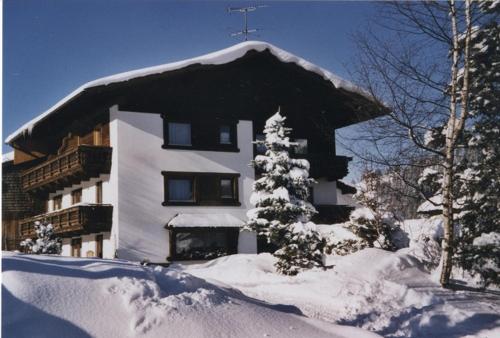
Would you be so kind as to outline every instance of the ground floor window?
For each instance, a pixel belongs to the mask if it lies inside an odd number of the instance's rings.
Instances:
[[[71,240],[71,256],[76,257],[81,257],[82,241],[82,239],[80,238],[75,238]]]
[[[179,260],[212,259],[218,257],[237,253],[237,246],[238,242],[239,228],[176,228],[171,230],[171,258]]]
[[[100,235],[96,235],[96,257],[103,258],[103,236],[101,233]]]

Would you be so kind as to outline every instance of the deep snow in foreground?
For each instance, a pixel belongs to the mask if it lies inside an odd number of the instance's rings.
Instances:
[[[376,337],[373,333],[352,327],[336,325],[315,319],[310,319],[300,314],[300,310],[292,305],[293,301],[285,299],[269,303],[248,297],[236,290],[217,282],[209,282],[174,268],[146,267],[130,262],[114,260],[82,259],[16,254],[4,252],[2,257],[3,269],[2,302],[2,337],[121,337],[312,337]],[[250,259],[249,256],[237,256],[229,259]],[[260,258],[253,256],[257,263]]]
[[[309,317],[340,324],[353,325],[374,331],[386,337],[463,337],[496,338],[500,337],[500,293],[491,292],[457,291],[444,290],[435,282],[435,278],[425,270],[422,261],[412,254],[414,250],[406,248],[394,253],[376,249],[365,249],[351,255],[340,257],[328,257],[328,264],[335,265],[332,269],[325,271],[319,270],[303,272],[294,277],[277,275],[273,268],[274,259],[270,254],[226,256],[203,264],[182,266],[177,267],[201,278],[225,283],[242,291],[245,295],[272,303],[294,305]]]

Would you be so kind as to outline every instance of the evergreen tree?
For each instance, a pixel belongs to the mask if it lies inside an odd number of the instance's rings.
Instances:
[[[61,243],[60,239],[56,237],[54,233],[52,224],[43,223],[36,221],[34,225],[37,236],[37,240],[27,239],[22,241],[20,245],[26,248],[29,253],[38,254],[60,254],[61,250]]]
[[[248,212],[247,228],[256,231],[258,235],[266,238],[268,242],[279,248],[273,255],[279,259],[276,265],[278,271],[285,274],[295,275],[302,269],[323,265],[322,258],[325,241],[315,229],[315,225],[309,221],[311,217],[316,211],[312,205],[307,201],[311,187],[314,181],[309,175],[309,161],[302,159],[292,159],[289,155],[289,149],[295,145],[289,141],[290,129],[284,126],[285,118],[278,112],[267,120],[264,128],[265,140],[255,142],[266,148],[265,155],[257,155],[252,164],[262,176],[255,181],[250,202],[256,207]]]
[[[467,155],[464,159],[459,196],[462,202],[461,209],[458,219],[460,226],[460,231],[457,240],[457,253],[455,261],[461,267],[474,275],[478,274],[484,282],[485,286],[492,284],[500,285],[500,148],[500,28],[498,24],[498,13],[500,6],[498,2],[485,2],[479,3],[479,9],[486,14],[497,13],[490,20],[480,28],[476,26],[471,37],[472,45],[470,67],[471,77],[469,101],[472,125],[465,136],[468,146]]]
[[[390,176],[383,176],[380,172],[370,171],[366,171],[357,187],[357,191],[353,198],[363,207],[355,210],[351,213],[348,228],[361,239],[365,246],[372,247],[378,247],[388,250],[395,250],[397,247],[396,242],[396,238],[399,234],[397,224],[396,210],[394,210],[394,206],[388,195],[381,193],[385,190],[384,186],[390,184]]]

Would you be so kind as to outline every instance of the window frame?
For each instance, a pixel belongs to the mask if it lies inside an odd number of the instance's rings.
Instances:
[[[241,206],[239,199],[239,181],[240,173],[223,173],[201,172],[181,172],[161,171],[164,178],[164,199],[162,203],[163,206]],[[170,201],[169,196],[168,183],[170,179],[188,179],[192,180],[193,194],[193,201]],[[198,185],[200,182],[202,177],[210,177],[214,179],[217,191],[215,192],[216,198],[212,199],[204,199],[200,192],[201,190]],[[231,198],[221,198],[221,180],[228,179],[232,181],[233,197]]]

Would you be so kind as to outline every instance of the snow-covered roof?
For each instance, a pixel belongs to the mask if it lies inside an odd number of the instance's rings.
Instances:
[[[215,65],[226,64],[244,56],[247,52],[252,50],[261,52],[267,49],[282,62],[288,63],[292,62],[305,69],[321,76],[326,80],[330,81],[335,87],[360,94],[371,100],[371,96],[368,93],[350,82],[341,78],[334,74],[299,57],[266,42],[254,41],[247,41],[224,49],[201,56],[171,63],[129,71],[97,79],[84,84],[58,102],[46,111],[25,124],[11,134],[6,138],[5,142],[9,143],[19,136],[24,133],[31,133],[34,126],[49,116],[55,111],[86,90],[92,87],[101,86],[105,86],[114,83],[128,81],[135,78],[177,70],[194,64]]]
[[[14,160],[14,151],[9,152],[4,154],[2,154],[2,163],[3,163]]]
[[[168,223],[167,226],[174,227],[241,227],[245,224],[243,221],[232,215],[228,214],[195,214],[181,213],[172,218]]]

